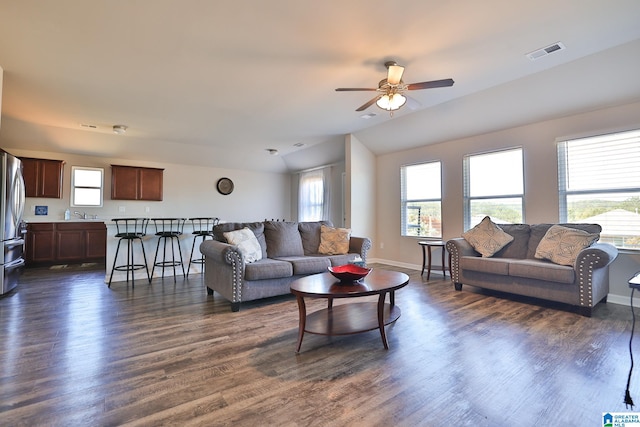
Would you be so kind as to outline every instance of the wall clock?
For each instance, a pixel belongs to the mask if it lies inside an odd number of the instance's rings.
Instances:
[[[217,189],[220,194],[227,195],[231,193],[234,189],[234,184],[232,180],[228,178],[224,177],[218,180],[216,185]]]

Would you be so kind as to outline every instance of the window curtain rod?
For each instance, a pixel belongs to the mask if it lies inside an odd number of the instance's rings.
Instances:
[[[329,164],[315,167],[303,170],[301,170],[294,172],[294,174],[298,174],[302,173],[309,172],[325,168],[330,167],[336,166],[340,163],[331,163],[333,164]]]

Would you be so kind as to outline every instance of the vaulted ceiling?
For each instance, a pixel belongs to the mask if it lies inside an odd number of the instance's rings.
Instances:
[[[208,0],[0,0],[0,65],[4,70],[0,146],[44,151],[279,172],[298,169],[333,160],[339,154],[344,135],[352,133],[374,153],[381,154],[556,117],[640,100],[640,2],[634,0],[507,1],[435,0],[329,0],[322,2],[283,0],[212,1]],[[363,112],[354,111],[376,92],[335,92],[338,87],[375,87],[386,74],[384,62],[391,59],[406,67],[403,79],[406,83],[453,78],[454,87],[411,91],[411,102],[392,116],[374,106]],[[560,41],[567,48],[531,61],[526,54]],[[111,128],[115,123],[129,126],[125,135],[114,135]],[[270,156],[265,149],[277,149],[281,156]]]

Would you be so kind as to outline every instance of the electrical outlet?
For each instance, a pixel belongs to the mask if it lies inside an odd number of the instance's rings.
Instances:
[[[150,212],[150,207],[148,206],[145,207],[145,212],[148,213]]]
[[[381,248],[379,249],[384,249],[384,244],[382,241],[379,246]]]
[[[119,213],[125,213],[126,211],[126,210],[125,206],[119,206]]]

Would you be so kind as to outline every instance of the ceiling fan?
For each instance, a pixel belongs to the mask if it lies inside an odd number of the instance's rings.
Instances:
[[[401,108],[406,102],[407,98],[403,94],[405,91],[426,89],[452,86],[455,82],[451,79],[444,79],[417,83],[405,84],[402,80],[402,76],[404,71],[404,67],[400,66],[394,61],[388,61],[384,64],[388,71],[387,78],[380,81],[377,88],[337,88],[336,91],[376,91],[380,93],[375,97],[359,107],[356,111],[362,111],[368,108],[375,103],[380,108],[391,112],[391,116],[394,110]]]

